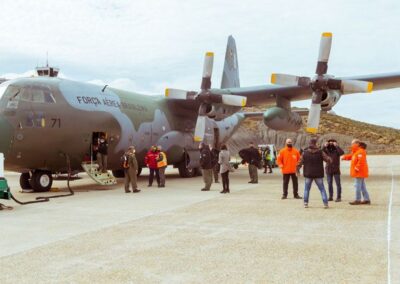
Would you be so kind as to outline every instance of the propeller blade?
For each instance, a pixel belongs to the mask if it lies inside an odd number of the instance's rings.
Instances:
[[[326,32],[321,34],[321,38],[319,52],[318,61],[316,70],[316,74],[321,75],[323,75],[327,73],[328,66],[328,62],[331,48],[332,40],[332,33]]]
[[[202,142],[204,138],[206,125],[206,116],[198,116],[196,123],[194,137],[194,141],[197,142]]]
[[[297,85],[299,80],[299,77],[294,75],[284,74],[277,73],[273,73],[272,75],[271,73],[271,83],[274,84],[286,86],[290,86]]]
[[[212,74],[214,57],[214,53],[212,52],[207,52],[205,55],[204,63],[203,67],[203,71],[201,87],[202,90],[207,90],[211,88],[211,78]]]
[[[297,86],[295,85],[302,86],[309,86],[311,79],[308,77],[303,77],[292,75],[287,74],[273,73],[271,76],[271,83],[274,84],[285,86]]]
[[[320,119],[321,107],[322,93],[320,92],[314,92],[313,95],[312,99],[312,103],[310,107],[307,122],[307,126],[306,131],[313,134],[317,133],[319,125]]]
[[[373,88],[373,84],[372,82],[356,80],[342,80],[342,89],[343,93],[368,93],[372,92]]]
[[[176,89],[169,88],[165,89],[165,97],[172,99],[188,99],[189,92],[185,90],[177,89]]]
[[[243,96],[229,95],[222,95],[222,103],[226,105],[242,107],[246,106],[247,100],[247,98]]]

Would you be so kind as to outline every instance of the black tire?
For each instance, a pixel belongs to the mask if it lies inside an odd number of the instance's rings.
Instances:
[[[191,168],[187,167],[185,163],[181,163],[178,168],[180,177],[185,178],[190,178],[194,176],[195,176],[196,170],[193,168]]]
[[[21,173],[19,183],[20,181],[20,187],[23,189],[32,189],[32,187],[29,180],[30,180],[30,174],[28,173]]]
[[[114,177],[119,178],[124,178],[125,176],[124,170],[120,169],[121,170],[112,170],[112,172],[114,176]]]
[[[30,180],[30,184],[32,188],[35,192],[45,192],[49,191],[52,185],[53,180],[51,172],[45,171],[36,170],[32,175],[32,176]]]

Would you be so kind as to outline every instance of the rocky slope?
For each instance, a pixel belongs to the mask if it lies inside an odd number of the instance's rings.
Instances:
[[[262,121],[261,118],[257,119],[253,118],[246,120],[230,140],[228,145],[233,153],[246,146],[252,141],[258,144],[275,144],[278,150],[283,146],[286,138],[292,138],[295,144],[298,149],[307,147],[309,140],[313,137],[317,137],[321,145],[330,138],[336,139],[341,147],[346,151],[350,145],[352,139],[357,138],[368,143],[368,154],[400,154],[400,129],[391,128],[374,125],[353,120],[336,115],[328,114],[323,114],[321,118],[320,133],[316,136],[308,134],[303,130],[295,132],[289,132],[277,131],[267,128]],[[306,116],[302,119],[305,123]],[[252,109],[249,111],[258,111]]]

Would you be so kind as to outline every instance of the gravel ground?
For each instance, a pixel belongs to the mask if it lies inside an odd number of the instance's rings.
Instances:
[[[343,203],[330,203],[330,209],[323,209],[319,193],[314,184],[311,193],[310,208],[304,210],[301,200],[281,200],[281,176],[276,170],[273,175],[260,174],[260,184],[249,186],[246,168],[240,169],[231,176],[231,195],[219,195],[221,184],[213,185],[212,192],[200,192],[201,178],[179,179],[174,170],[169,170],[167,189],[144,188],[145,178],[141,178],[142,194],[124,195],[121,183],[107,191],[97,187],[86,177],[71,184],[79,191],[76,196],[30,206],[15,206],[14,210],[0,212],[1,232],[0,283],[231,283],[388,283],[388,264],[392,283],[400,283],[400,190],[400,156],[370,156],[369,161],[372,176],[366,182],[372,201],[372,206],[351,206],[347,203],[355,197],[351,180],[348,175],[348,164],[343,165]],[[17,194],[18,175],[10,173],[9,180],[19,198],[32,199],[36,194]],[[388,209],[392,188],[393,192],[390,223],[388,221]],[[302,178],[299,184],[302,193],[304,183]],[[55,184],[64,190],[62,181]]]

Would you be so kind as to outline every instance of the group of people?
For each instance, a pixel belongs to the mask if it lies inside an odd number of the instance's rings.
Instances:
[[[355,178],[356,199],[350,203],[351,205],[370,204],[370,198],[365,184],[365,180],[368,176],[368,166],[366,156],[366,144],[358,140],[352,140],[352,150],[350,154],[344,155],[344,151],[339,146],[336,140],[331,139],[326,143],[322,149],[317,145],[317,139],[311,139],[308,147],[301,153],[294,147],[291,139],[287,139],[285,148],[282,149],[278,155],[277,162],[283,173],[283,192],[282,199],[287,199],[289,179],[292,179],[293,187],[293,194],[295,199],[303,199],[298,193],[298,176],[301,168],[303,167],[303,175],[305,179],[304,194],[304,207],[308,209],[309,195],[312,183],[315,182],[321,194],[324,207],[328,208],[328,201],[333,201],[333,180],[335,180],[337,191],[335,202],[341,202],[341,194],[342,190],[340,176],[340,160],[351,160],[350,173],[351,177]],[[329,198],[326,193],[324,183],[324,176],[326,172],[327,177]],[[324,170],[324,162],[326,162],[325,171]]]
[[[328,208],[328,202],[334,200],[333,180],[336,184],[336,195],[335,202],[341,202],[342,194],[340,160],[351,160],[350,174],[355,180],[355,187],[356,193],[355,200],[349,203],[352,205],[371,204],[365,181],[368,176],[368,166],[366,156],[366,144],[356,139],[352,141],[351,153],[344,155],[344,151],[340,148],[336,140],[332,139],[328,140],[322,148],[317,145],[317,139],[313,138],[309,143],[309,147],[300,151],[295,148],[291,139],[287,139],[285,147],[281,149],[277,158],[277,164],[281,170],[283,177],[283,193],[281,199],[287,199],[290,179],[292,183],[294,199],[304,199],[304,207],[308,208],[311,185],[315,182],[321,194],[324,208]],[[229,178],[229,173],[234,171],[230,163],[230,154],[226,145],[222,145],[220,149],[212,148],[205,143],[199,143],[200,165],[202,171],[204,186],[200,191],[209,191],[214,180],[217,184],[219,174],[222,180],[222,194],[230,193]],[[145,157],[145,164],[150,170],[148,187],[152,186],[155,175],[158,187],[165,187],[165,170],[167,166],[167,157],[160,146],[152,146]],[[242,159],[242,164],[248,164],[250,183],[258,184],[258,170],[268,165],[268,155],[267,148],[260,152],[255,146],[253,142],[248,147],[239,151],[239,155]],[[130,192],[129,187],[131,185],[134,193],[141,191],[137,188],[137,179],[138,163],[135,156],[135,148],[131,145],[123,157],[125,173],[125,192]],[[305,180],[304,189],[304,198],[299,195],[298,178],[302,167]],[[328,196],[325,189],[324,182],[325,173],[327,178],[328,188]],[[324,170],[324,161],[326,164]]]
[[[166,153],[162,151],[162,146],[152,146],[147,153],[144,161],[146,165],[149,169],[150,175],[149,173],[148,187],[153,186],[154,176],[156,177],[157,184],[159,188],[165,188],[165,171],[168,164],[167,159]],[[125,192],[127,193],[131,192],[128,187],[131,185],[133,194],[141,191],[137,188],[137,176],[139,168],[135,153],[135,146],[130,146],[122,158],[125,177]]]
[[[234,171],[230,164],[230,154],[228,150],[226,145],[222,145],[220,151],[215,148],[211,149],[209,145],[205,143],[199,143],[200,157],[200,166],[202,170],[204,185],[204,187],[200,190],[205,191],[210,191],[213,179],[213,175],[216,183],[218,183],[218,174],[222,175],[221,176],[223,190],[219,193],[225,194],[230,193],[229,182],[229,172]]]

